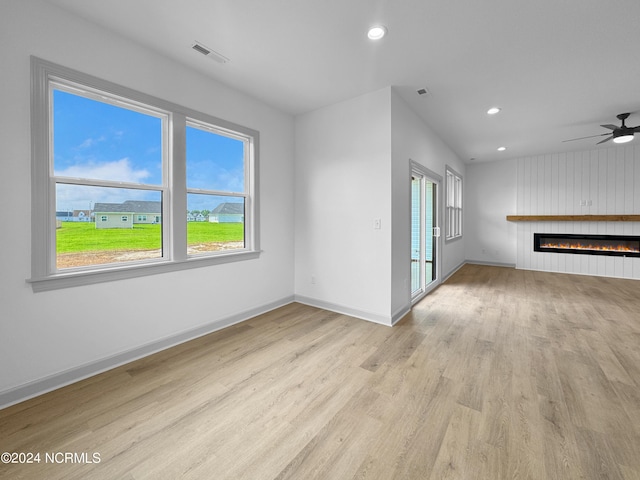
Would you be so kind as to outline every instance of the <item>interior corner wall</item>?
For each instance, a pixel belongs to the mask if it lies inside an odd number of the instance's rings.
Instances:
[[[390,287],[388,282],[391,268],[391,209],[390,162],[391,154],[390,121],[390,87],[301,115],[296,118],[295,229],[295,294],[298,301],[363,318],[383,324],[390,324]]]
[[[293,297],[293,219],[294,215],[293,176],[294,124],[293,118],[127,39],[39,0],[3,0],[0,4],[0,58],[3,82],[0,97],[3,113],[0,117],[0,157],[2,161],[0,180],[0,202],[4,207],[0,254],[0,403],[26,392],[37,393],[38,386],[55,386],[56,379],[73,380],[74,375],[109,366],[109,362],[124,359],[130,353],[197,332],[202,333],[291,301]],[[260,222],[262,255],[257,259],[34,294],[26,280],[30,275],[30,202],[30,54],[259,131],[260,135]]]
[[[411,176],[410,159],[429,169],[444,179],[447,164],[463,176],[463,185],[467,183],[466,166],[457,156],[407,104],[398,93],[392,90],[391,117],[392,141],[392,265],[391,285],[392,312],[401,312],[407,310],[411,303],[410,282],[410,189],[410,180]],[[445,278],[465,262],[465,245],[469,236],[465,232],[463,237],[449,242],[441,241],[441,276]],[[442,219],[443,207],[439,211],[441,227],[443,227]]]
[[[468,240],[465,246],[465,256],[467,261],[475,263],[516,266],[516,223],[506,221],[506,216],[515,214],[516,210],[517,186],[516,182],[517,168],[517,161],[512,159],[481,163],[473,163],[467,166],[467,180],[464,187],[465,200],[464,211],[464,230]]]

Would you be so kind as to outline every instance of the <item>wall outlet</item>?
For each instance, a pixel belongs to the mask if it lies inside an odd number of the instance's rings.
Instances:
[[[376,230],[381,229],[381,219],[379,218],[375,218],[373,222],[373,228],[376,229]]]

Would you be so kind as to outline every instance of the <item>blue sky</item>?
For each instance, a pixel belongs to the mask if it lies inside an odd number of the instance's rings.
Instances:
[[[162,120],[157,117],[54,89],[53,99],[54,145],[54,171],[56,176],[63,176],[156,185],[162,185]],[[210,189],[239,192],[244,190],[243,153],[243,142],[207,131],[187,126],[187,186],[191,188]],[[160,200],[157,193],[131,189],[80,186],[72,185],[58,185],[56,189],[57,195],[56,210],[88,209],[97,202],[109,202],[118,203],[127,200]],[[225,198],[201,195],[189,195],[188,210],[213,209]]]

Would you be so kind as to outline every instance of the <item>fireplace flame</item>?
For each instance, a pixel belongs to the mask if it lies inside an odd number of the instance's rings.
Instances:
[[[636,253],[640,253],[640,249],[630,247],[626,245],[616,244],[618,245],[600,245],[576,243],[554,243],[548,242],[546,243],[541,243],[540,248],[558,249],[577,250],[602,251],[621,252]]]

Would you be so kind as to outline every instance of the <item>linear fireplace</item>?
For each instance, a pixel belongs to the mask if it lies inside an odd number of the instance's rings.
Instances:
[[[608,235],[559,234],[534,233],[534,251],[539,252],[548,252],[578,254],[601,255],[633,257],[640,257],[640,236]]]

